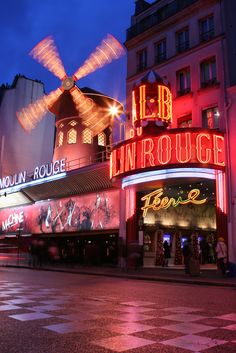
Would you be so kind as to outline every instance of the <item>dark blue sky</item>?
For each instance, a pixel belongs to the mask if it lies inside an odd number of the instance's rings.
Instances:
[[[113,34],[122,44],[125,40],[126,30],[130,25],[131,16],[134,12],[134,0],[0,0],[0,56],[1,60],[0,71],[0,84],[5,83],[11,84],[16,74],[21,74],[33,79],[38,79],[44,82],[47,94],[60,85],[60,81],[28,55],[31,49],[40,41],[49,35],[53,36],[68,75],[73,74],[95,48],[108,33]],[[102,68],[77,82],[80,87],[87,86],[112,96],[124,102],[125,96],[126,56]]]

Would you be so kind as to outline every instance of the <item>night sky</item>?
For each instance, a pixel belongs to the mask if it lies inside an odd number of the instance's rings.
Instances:
[[[47,93],[56,88],[60,85],[60,81],[32,58],[28,54],[32,48],[48,35],[52,35],[56,44],[68,76],[72,75],[107,34],[111,33],[123,44],[125,40],[126,30],[130,25],[131,16],[134,12],[135,0],[10,0],[0,0],[0,35],[1,41],[0,52],[1,56],[0,75],[0,85],[4,83],[11,84],[16,74],[21,74],[33,79],[41,80],[45,85],[45,89]],[[118,99],[124,103],[125,97],[126,57],[122,58],[102,68],[77,82],[78,87],[90,87]]]

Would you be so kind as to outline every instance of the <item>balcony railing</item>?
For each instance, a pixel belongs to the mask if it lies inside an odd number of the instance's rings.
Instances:
[[[204,81],[201,82],[201,88],[205,88],[219,85],[219,83],[216,78],[212,78],[212,79]]]
[[[66,161],[66,169],[67,171],[76,169],[84,167],[92,164],[105,162],[105,161],[109,160],[110,156],[110,149],[108,145],[106,149],[107,150],[89,155],[84,156],[74,160]]]
[[[185,41],[185,42],[177,44],[176,47],[176,51],[177,53],[181,53],[184,52],[190,48],[189,41]]]
[[[133,26],[127,29],[126,38],[126,40],[129,40],[149,29],[154,26],[159,24],[167,19],[172,16],[183,10],[189,6],[200,0],[176,0],[161,8],[154,13],[144,18],[144,19],[137,23]]]
[[[189,86],[188,88],[180,89],[177,93],[178,98],[180,96],[186,95],[186,94],[190,93],[191,89]]]
[[[167,57],[166,59],[166,53],[161,53],[163,54],[156,55],[155,58],[155,64],[159,64],[165,61],[166,61]]]
[[[137,73],[141,72],[147,69],[147,64],[143,63],[139,63],[137,66]]]
[[[202,32],[200,35],[200,41],[203,42],[207,41],[213,38],[215,34],[214,33],[214,29],[212,29],[206,32]]]

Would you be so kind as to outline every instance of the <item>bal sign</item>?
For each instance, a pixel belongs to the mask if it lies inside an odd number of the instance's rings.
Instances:
[[[168,86],[161,84],[148,82],[135,87],[132,93],[132,119],[134,130],[131,130],[130,139],[116,146],[111,153],[110,164],[110,178],[121,176],[146,169],[159,168],[165,165],[165,168],[180,167],[191,165],[196,165],[204,167],[211,167],[215,169],[224,169],[225,165],[225,143],[223,134],[215,130],[208,130],[199,128],[173,129],[165,129],[172,120],[172,96]],[[146,126],[151,122],[154,128],[147,133]]]

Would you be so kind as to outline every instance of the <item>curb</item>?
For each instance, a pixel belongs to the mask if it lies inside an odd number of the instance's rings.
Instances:
[[[40,267],[33,268],[29,266],[4,265],[3,265],[0,267],[8,268],[12,268],[25,269],[43,271],[54,272],[65,273],[85,275],[97,276],[101,276],[113,278],[124,278],[136,280],[149,281],[156,282],[175,283],[190,284],[197,285],[214,286],[221,287],[236,288],[236,283],[229,283],[212,281],[202,280],[198,280],[183,278],[177,278],[157,276],[146,275],[128,274],[127,272],[122,274],[114,273],[89,272],[80,270],[74,270],[59,268],[58,269],[54,268]]]

